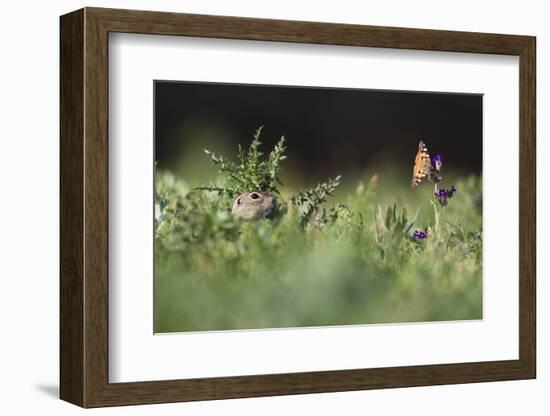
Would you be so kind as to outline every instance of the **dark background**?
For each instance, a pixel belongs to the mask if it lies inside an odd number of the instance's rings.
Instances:
[[[288,163],[295,175],[307,177],[325,177],[351,170],[357,172],[381,165],[398,167],[399,173],[411,171],[419,140],[423,140],[427,145],[431,155],[442,154],[446,167],[450,166],[460,173],[482,174],[482,95],[329,88],[185,82],[155,81],[155,156],[159,168],[179,171],[177,165],[192,164],[198,158],[204,158],[202,147],[230,157],[236,156],[236,144],[249,145],[255,128],[264,125],[264,150],[268,152],[281,135],[286,136],[288,149]]]

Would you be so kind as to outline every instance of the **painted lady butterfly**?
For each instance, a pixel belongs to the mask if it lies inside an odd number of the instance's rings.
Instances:
[[[418,185],[423,179],[427,177],[432,182],[432,171],[433,169],[429,153],[426,146],[423,141],[420,141],[418,147],[418,151],[416,155],[414,164],[413,168],[412,179],[412,186],[414,187]]]

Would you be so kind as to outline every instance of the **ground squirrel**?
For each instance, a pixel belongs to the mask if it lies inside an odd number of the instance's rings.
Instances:
[[[240,195],[234,200],[232,208],[232,214],[236,217],[248,221],[255,221],[267,217],[271,212],[275,202],[273,197],[269,193],[258,191],[253,191],[251,192],[247,192]]]

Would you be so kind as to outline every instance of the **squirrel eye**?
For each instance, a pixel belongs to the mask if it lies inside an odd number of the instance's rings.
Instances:
[[[249,196],[253,199],[258,199],[260,197],[257,193],[253,193]]]
[[[238,198],[237,200],[237,204],[240,205],[241,203],[241,198]]]

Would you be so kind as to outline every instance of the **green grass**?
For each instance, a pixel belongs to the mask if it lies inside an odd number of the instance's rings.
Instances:
[[[165,171],[156,172],[157,210],[155,245],[155,332],[164,332],[243,329],[478,319],[482,318],[482,263],[481,178],[473,176],[452,178],[458,190],[445,208],[433,200],[433,185],[427,184],[411,190],[408,178],[397,180],[385,170],[372,175],[325,182],[306,191],[286,190],[280,184],[278,164],[284,159],[284,149],[279,148],[276,163],[270,155],[254,154],[255,164],[247,165],[247,153],[240,149],[240,160],[231,165],[224,163],[218,183],[198,189],[191,188],[185,180]],[[250,223],[238,221],[230,213],[232,200],[238,192],[251,191],[249,180],[263,182],[277,198],[280,207],[272,218]],[[410,237],[415,229],[429,231],[428,239],[416,241]],[[236,169],[242,169],[240,180],[230,179]]]

